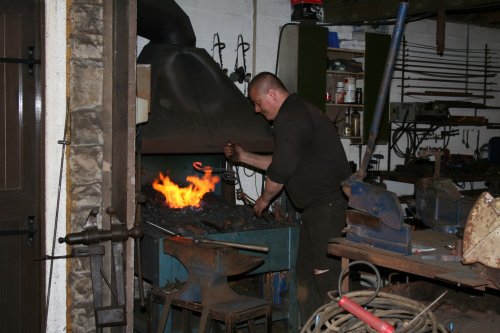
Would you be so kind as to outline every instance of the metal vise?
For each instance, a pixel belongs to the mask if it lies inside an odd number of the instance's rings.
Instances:
[[[69,258],[86,256],[90,257],[94,307],[95,315],[96,327],[122,326],[127,324],[126,318],[125,299],[124,276],[124,267],[123,256],[124,242],[130,237],[140,239],[143,234],[142,229],[138,224],[128,230],[125,224],[121,223],[115,215],[112,209],[106,209],[111,221],[111,225],[109,230],[98,229],[97,220],[98,209],[94,208],[90,212],[84,227],[84,231],[76,233],[70,233],[63,238],[59,238],[59,243],[65,243],[69,245],[88,245],[85,247],[74,247]],[[103,258],[105,251],[104,247],[101,243],[105,241],[112,241],[111,247],[114,266],[112,266],[113,271],[112,275],[114,279],[111,281],[110,286],[115,297],[116,305],[103,306],[103,282],[102,278]]]

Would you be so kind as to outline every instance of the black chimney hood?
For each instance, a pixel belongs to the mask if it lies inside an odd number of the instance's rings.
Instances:
[[[271,128],[264,118],[254,112],[252,104],[241,92],[204,49],[195,48],[196,40],[189,18],[174,1],[164,0],[138,0],[138,34],[150,40],[138,58],[138,63],[151,64],[151,112],[148,123],[142,125],[140,137],[141,153],[148,154],[183,153],[222,153],[224,143],[231,140],[239,143],[249,150],[256,152],[272,152],[272,135]]]

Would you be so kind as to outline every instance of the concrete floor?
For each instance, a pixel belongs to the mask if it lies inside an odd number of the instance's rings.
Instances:
[[[454,288],[445,284],[441,285],[424,281],[415,282],[393,285],[383,288],[383,291],[400,295],[422,303],[426,305],[429,304],[446,290],[448,290],[447,295],[432,310],[438,322],[448,328],[453,327],[452,333],[489,333],[500,332],[500,293],[496,291],[489,291],[485,293],[459,288]],[[272,333],[287,333],[286,323],[283,321],[279,322],[274,322],[272,328]],[[213,323],[211,333],[221,333],[225,332],[224,325]],[[256,333],[265,333],[263,325],[257,327]],[[248,333],[248,328],[243,328],[237,331],[240,333]],[[147,333],[143,330],[135,330],[135,332]],[[193,332],[198,331],[194,328]]]

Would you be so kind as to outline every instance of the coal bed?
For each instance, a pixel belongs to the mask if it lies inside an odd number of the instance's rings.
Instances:
[[[226,202],[220,197],[212,193],[207,193],[203,198],[199,207],[173,208],[168,207],[162,194],[150,188],[142,191],[146,195],[146,199],[142,209],[142,218],[145,223],[144,227],[151,229],[148,223],[154,224],[178,234],[188,236],[194,235],[199,236],[216,233],[224,233],[253,230],[286,227],[289,223],[278,222],[271,216],[260,218],[254,215],[252,208],[246,205],[240,205],[230,204]]]

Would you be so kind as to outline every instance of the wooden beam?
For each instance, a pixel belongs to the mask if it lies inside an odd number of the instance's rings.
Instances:
[[[360,0],[356,1],[348,0],[326,0],[324,5],[325,17],[325,23],[344,25],[361,24],[364,22],[371,22],[383,20],[394,19],[396,16],[400,1],[394,0]],[[454,11],[478,7],[496,5],[498,6],[498,2],[489,0],[420,0],[418,1],[409,1],[410,5],[408,15],[410,16],[417,16],[427,14],[435,15],[439,9],[443,8],[447,11]]]

